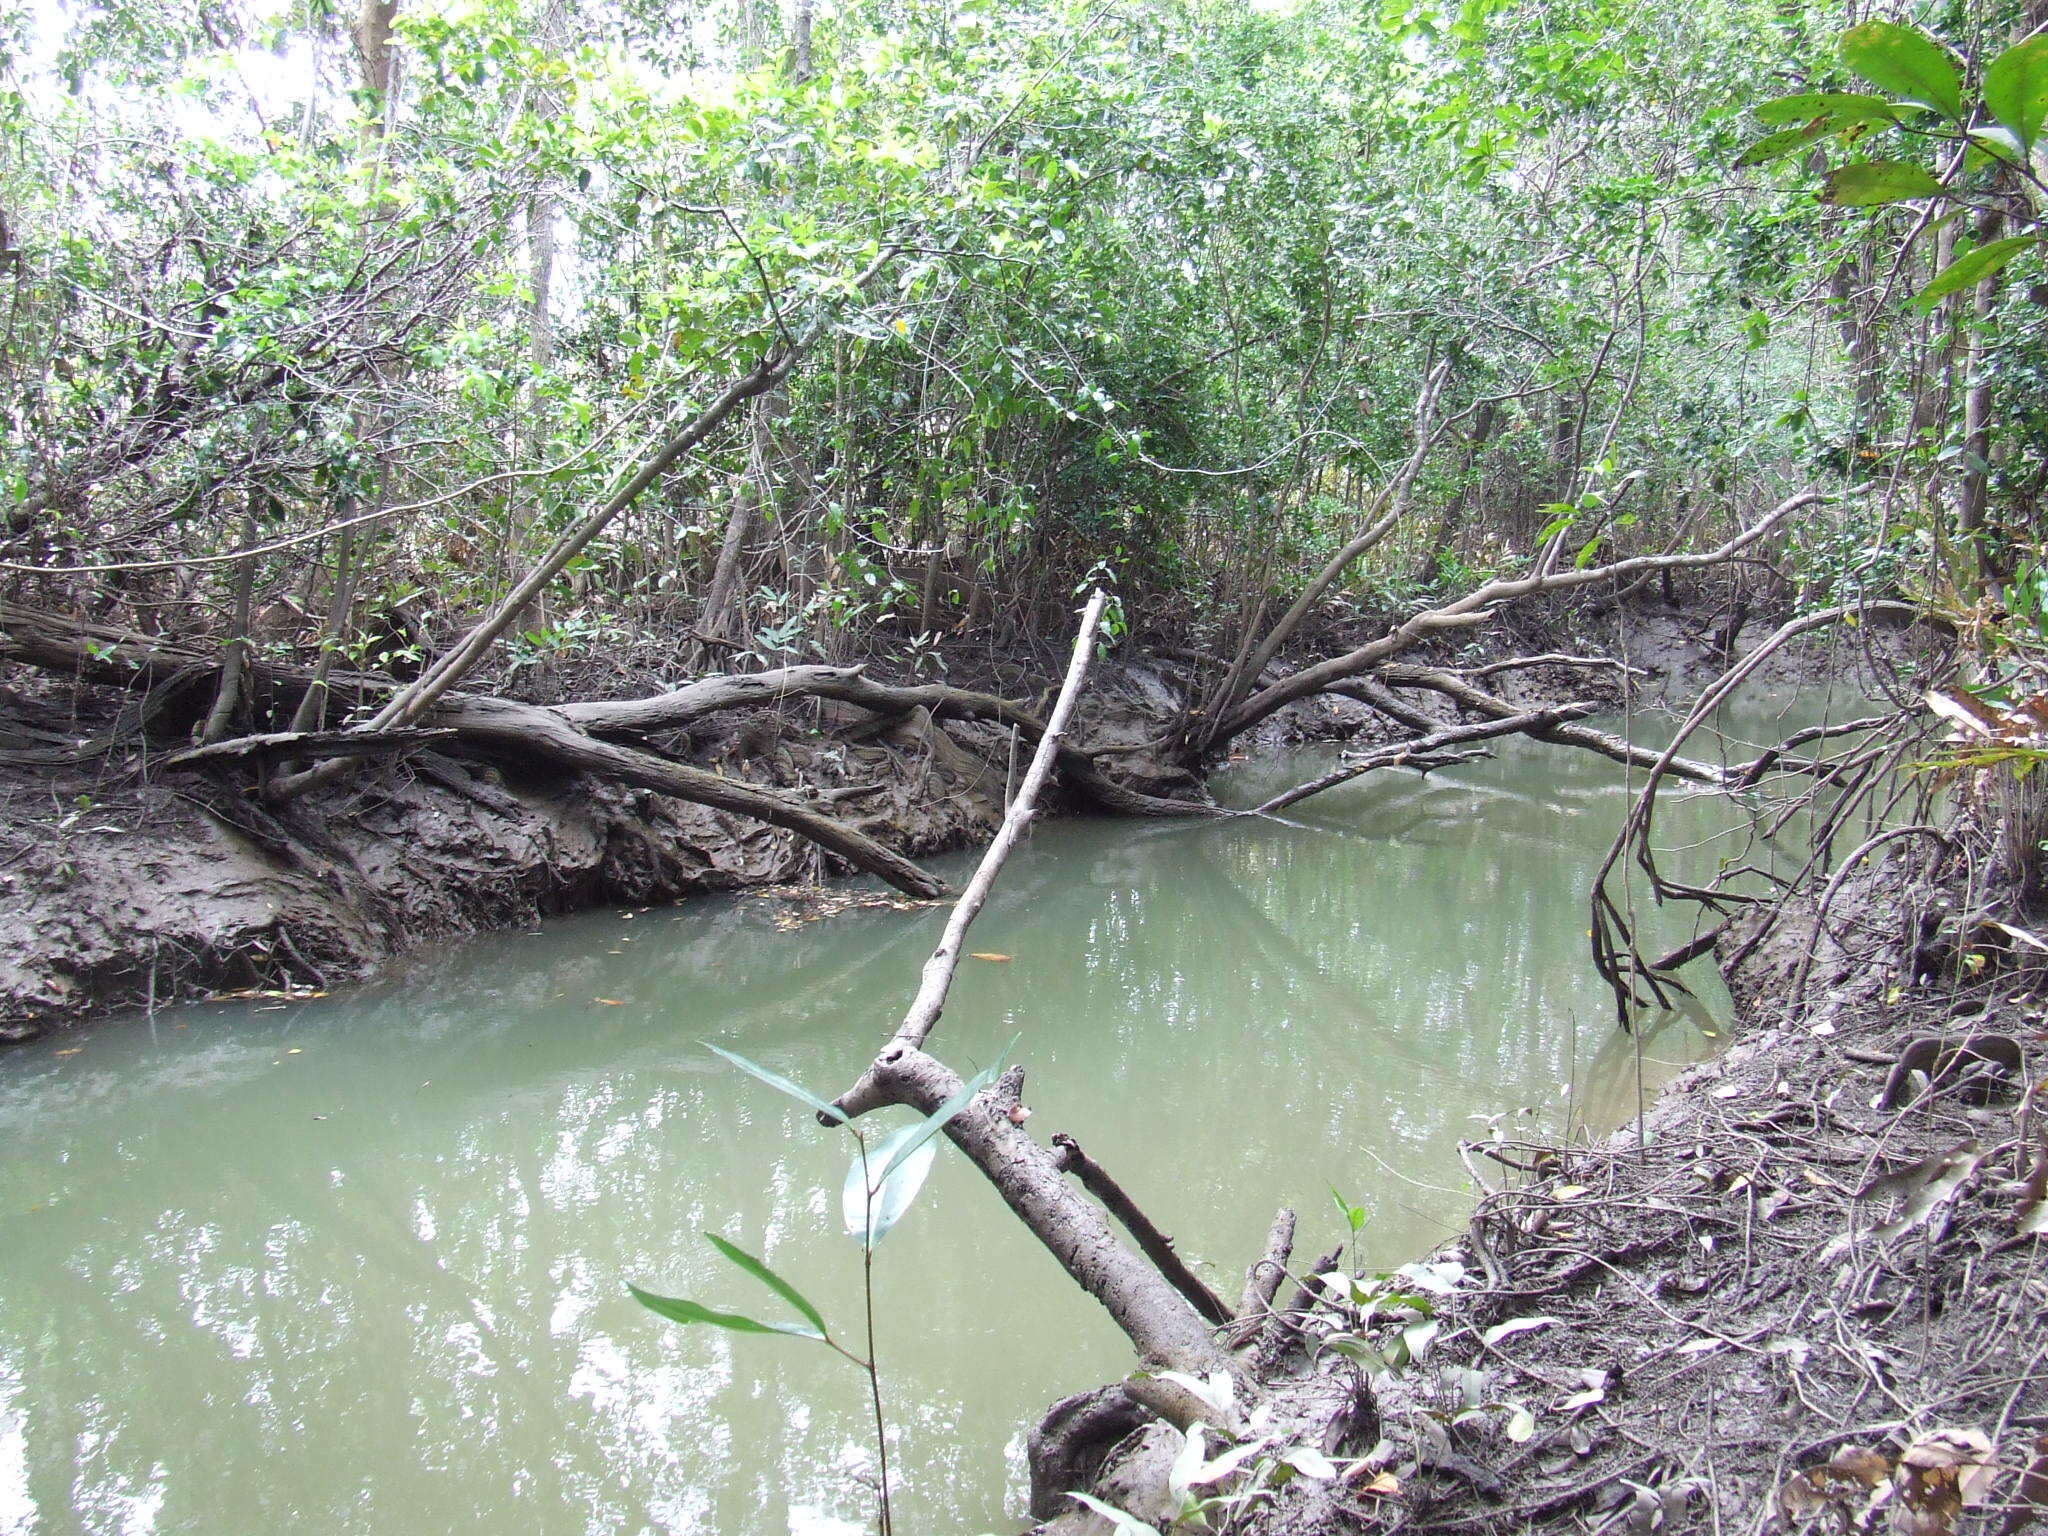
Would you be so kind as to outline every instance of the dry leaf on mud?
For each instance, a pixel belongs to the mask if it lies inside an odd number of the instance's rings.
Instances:
[[[1553,1405],[1557,1411],[1572,1412],[1602,1402],[1606,1399],[1606,1388],[1610,1375],[1605,1369],[1589,1368],[1579,1371],[1580,1378],[1585,1384],[1585,1390],[1565,1396]]]
[[[1967,1181],[1982,1161],[1983,1153],[1974,1140],[1873,1180],[1854,1197],[1861,1201],[1902,1194],[1906,1196],[1902,1209],[1890,1220],[1867,1233],[1879,1242],[1890,1242],[1923,1224]],[[1835,1237],[1818,1256],[1822,1263],[1838,1256],[1856,1241],[1854,1228]]]
[[[2012,1505],[2000,1530],[2000,1536],[2013,1536],[2048,1510],[2048,1433],[2036,1437],[2032,1447],[2034,1454],[2019,1481],[2012,1500]]]
[[[2044,1134],[2037,1147],[2033,1165],[2025,1181],[2015,1215],[2015,1231],[2018,1236],[2039,1235],[2048,1229],[2048,1134]]]
[[[1982,1503],[1995,1472],[1991,1442],[1981,1430],[1969,1428],[1932,1430],[1917,1437],[1901,1457],[1894,1478],[1896,1492],[1891,1524],[1899,1536],[1951,1536],[1962,1510]]]
[[[1993,928],[2039,951],[2048,952],[2048,940],[2028,930],[1996,920],[1987,920],[1986,926]]]
[[[1399,1480],[1392,1472],[1382,1471],[1358,1489],[1359,1493],[1381,1497],[1399,1497],[1401,1489]]]
[[[1882,1454],[1870,1448],[1849,1446],[1838,1450],[1829,1462],[1794,1473],[1779,1488],[1776,1501],[1780,1520],[1787,1531],[1846,1532],[1863,1529],[1868,1517],[1891,1493],[1891,1464]]]

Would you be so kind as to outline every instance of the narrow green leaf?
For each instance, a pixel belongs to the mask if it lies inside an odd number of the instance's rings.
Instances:
[[[727,1259],[765,1284],[791,1305],[813,1325],[822,1339],[828,1331],[822,1315],[803,1295],[761,1261],[720,1236],[707,1232],[703,1236]]]
[[[1840,40],[1840,54],[1847,67],[1872,85],[1956,119],[1962,116],[1961,76],[1954,54],[1918,28],[1886,21],[1869,21],[1847,31]]]
[[[1983,89],[1985,107],[1997,121],[2016,135],[2024,150],[2031,150],[2048,119],[2048,34],[2034,36],[2005,50],[1985,69]]]
[[[1806,125],[1783,129],[1767,135],[1748,146],[1733,163],[1735,169],[1741,169],[1779,159],[1812,142],[1830,129],[1823,118]]]
[[[1987,243],[1954,260],[1909,301],[1914,307],[1927,308],[1950,294],[1970,288],[2001,269],[2028,249],[2042,243],[2040,237],[2028,235],[2011,237]]]
[[[1919,198],[1938,196],[1942,189],[1935,177],[1924,168],[1902,162],[1881,160],[1854,163],[1837,168],[1828,174],[1820,197],[1822,202],[1841,207],[1879,206]]]
[[[1818,92],[1786,96],[1759,104],[1753,110],[1758,121],[1768,127],[1807,125],[1817,120],[1824,121],[1833,130],[1856,123],[1889,124],[1898,121],[1898,109],[1882,98],[1866,94],[1841,92]]]
[[[691,1301],[652,1294],[629,1284],[629,1292],[646,1308],[675,1322],[689,1324],[702,1323],[736,1332],[784,1335],[823,1341],[823,1333],[800,1324],[763,1322],[741,1315],[716,1312]]]
[[[1016,1044],[1020,1036],[1015,1036],[994,1062],[973,1078],[914,1129],[914,1134],[896,1149],[876,1180],[878,1185],[887,1179],[897,1166],[934,1136],[982,1090],[995,1080],[1002,1071],[1010,1051]]]
[[[748,1074],[819,1112],[830,1117],[833,1123],[845,1123],[846,1116],[835,1107],[792,1081],[740,1055],[708,1042],[703,1042],[707,1048]]]
[[[899,1164],[896,1158],[897,1150],[921,1129],[915,1124],[897,1129],[864,1156],[857,1153],[852,1160],[842,1192],[842,1214],[848,1235],[872,1244],[879,1242],[907,1211],[920,1190],[938,1153],[930,1137]],[[870,1187],[864,1178],[870,1170],[882,1171]]]

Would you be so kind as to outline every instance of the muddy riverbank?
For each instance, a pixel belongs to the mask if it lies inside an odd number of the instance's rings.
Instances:
[[[142,740],[69,764],[49,744],[112,738],[124,703],[116,691],[12,666],[0,679],[19,743],[0,769],[0,1040],[25,1038],[105,1013],[239,990],[308,991],[360,980],[409,948],[595,906],[673,901],[696,893],[814,879],[845,868],[802,837],[747,817],[501,755],[487,761],[422,750],[273,813],[220,782],[155,766],[176,744]],[[993,831],[1014,766],[1012,734],[998,723],[934,719],[924,710],[893,716],[826,700],[721,715],[667,742],[676,759],[743,782],[783,788],[913,860],[975,843]],[[1082,709],[1081,733],[1092,749],[1157,795],[1200,796],[1200,783],[1147,755],[1190,706],[1187,657],[1119,658],[1099,670]],[[1468,661],[1508,650],[1602,646],[1638,667],[1642,697],[1675,693],[1720,662],[1710,618],[1646,611],[1573,628],[1518,614],[1518,629],[1459,652]],[[1384,729],[1380,716],[1335,695],[1291,706],[1238,749]],[[1618,672],[1536,667],[1500,679],[1501,695],[1523,702],[1622,698]],[[658,686],[656,673],[612,665],[605,691],[631,698]],[[1793,652],[1775,663],[1774,678],[1801,678],[1836,663]],[[574,673],[541,682],[537,702],[590,691],[591,678]],[[1030,698],[1028,682],[1011,676],[1006,692]]]

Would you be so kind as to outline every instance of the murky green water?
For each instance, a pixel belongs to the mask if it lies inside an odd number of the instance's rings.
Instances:
[[[16,1049],[0,1065],[0,1533],[845,1532],[865,1523],[866,1407],[860,1375],[815,1345],[672,1327],[631,1303],[624,1282],[775,1315],[760,1289],[715,1258],[698,1233],[712,1229],[763,1255],[809,1293],[839,1329],[857,1333],[859,1249],[837,1229],[844,1143],[698,1045],[716,1039],[829,1095],[850,1083],[906,1003],[941,914],[869,909],[779,932],[775,902],[739,898],[571,920],[418,958],[382,984],[318,1002],[198,1006]],[[1604,1130],[1631,1112],[1639,1076],[1585,960],[1586,882],[1624,802],[1622,770],[1574,753],[1530,747],[1423,781],[1385,774],[1299,807],[1292,825],[1051,824],[1012,864],[971,945],[1014,958],[968,964],[932,1048],[960,1067],[986,1060],[1016,1033],[1038,1131],[1071,1130],[1233,1295],[1278,1203],[1303,1211],[1304,1248],[1335,1242],[1330,1185],[1374,1204],[1367,1261],[1402,1262],[1457,1226],[1470,1198],[1454,1147],[1493,1114],[1556,1131],[1572,1112]],[[917,1207],[880,1248],[881,1341],[905,1531],[1015,1530],[1022,1486],[1022,1425],[1057,1397],[1125,1370],[1124,1341],[949,1148]],[[1743,845],[1700,841],[1735,818],[1724,803],[1679,796],[1660,824],[1701,863]],[[1677,1019],[1647,1042],[1648,1083],[1717,1047],[1696,1022]],[[1242,800],[1315,771],[1300,759],[1238,770]]]

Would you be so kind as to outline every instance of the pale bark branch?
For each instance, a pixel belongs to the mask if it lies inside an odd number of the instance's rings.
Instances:
[[[1086,605],[1060,694],[1045,726],[1032,760],[997,833],[953,909],[938,944],[923,968],[919,989],[896,1032],[867,1075],[835,1103],[849,1120],[880,1103],[876,1073],[893,1048],[920,1049],[941,1015],[964,948],[966,932],[985,905],[997,876],[1034,819],[1037,801],[1051,773],[1061,738],[1076,708],[1108,595],[1098,588]]]
[[[1646,572],[1707,567],[1725,563],[1775,530],[1794,514],[1825,499],[1820,491],[1808,490],[1785,500],[1751,527],[1714,549],[1699,553],[1636,556],[1595,567],[1548,572],[1490,581],[1449,603],[1418,613],[1367,645],[1304,668],[1253,695],[1225,717],[1207,739],[1214,746],[1235,737],[1291,703],[1357,677],[1441,630],[1491,621],[1493,606],[1537,594],[1570,590],[1593,583],[1625,579]]]
[[[1436,405],[1450,373],[1449,360],[1439,363],[1425,379],[1415,410],[1415,442],[1411,454],[1394,479],[1375,500],[1371,510],[1375,517],[1368,527],[1331,557],[1259,643],[1236,662],[1219,693],[1213,712],[1216,719],[1227,720],[1249,686],[1259,677],[1332,585],[1356,562],[1393,532],[1406,515],[1413,484],[1436,440]]]
[[[1597,706],[1589,704],[1570,704],[1470,724],[1443,727],[1427,736],[1385,746],[1345,762],[1336,769],[1239,814],[1253,816],[1273,815],[1317,794],[1385,768],[1407,767],[1426,771],[1483,756],[1481,752],[1448,751],[1465,743],[1524,733],[1538,735],[1554,726],[1592,714]]]

